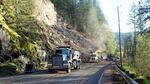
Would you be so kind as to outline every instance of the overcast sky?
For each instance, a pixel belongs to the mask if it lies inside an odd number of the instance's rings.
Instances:
[[[105,17],[108,22],[110,27],[114,32],[118,32],[118,26],[117,11],[117,5],[119,5],[120,11],[120,18],[121,32],[128,32],[132,31],[132,30],[131,26],[127,25],[128,23],[128,17],[131,5],[132,5],[133,1],[136,2],[139,0],[100,0],[100,6],[103,12]]]

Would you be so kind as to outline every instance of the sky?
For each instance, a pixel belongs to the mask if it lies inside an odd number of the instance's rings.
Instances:
[[[117,10],[117,6],[119,6],[120,24],[121,32],[130,32],[134,30],[132,29],[131,25],[128,25],[128,18],[130,9],[133,2],[137,2],[139,0],[100,0],[100,6],[106,19],[108,22],[110,27],[114,32],[118,32],[119,31],[118,26],[118,21]]]

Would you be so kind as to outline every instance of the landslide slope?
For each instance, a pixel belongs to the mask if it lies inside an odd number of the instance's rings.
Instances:
[[[98,0],[84,0],[82,1],[76,0],[25,0],[2,0],[0,6],[1,4],[1,11],[0,9],[2,26],[1,32],[7,32],[7,34],[5,34],[1,35],[1,41],[2,47],[0,50],[2,51],[1,53],[0,51],[2,60],[10,60],[16,58],[17,58],[21,55],[24,55],[26,57],[33,57],[35,60],[40,59],[40,55],[41,57],[44,51],[48,54],[52,54],[56,47],[59,46],[72,45],[70,46],[80,51],[83,53],[87,54],[91,52],[93,52],[98,49],[103,52],[106,52],[107,49],[114,49],[112,37],[113,36],[103,15],[99,5],[97,3]],[[2,40],[5,39],[7,40]]]
[[[34,3],[35,9],[34,13],[33,13],[37,20],[38,20],[38,24],[40,25],[40,29],[39,33],[40,32],[42,36],[41,40],[42,39],[43,44],[47,45],[48,44],[53,48],[57,47],[58,46],[70,45],[74,48],[80,50],[85,53],[88,52],[92,51],[95,48],[97,48],[95,44],[92,43],[92,40],[87,37],[87,35],[77,31],[75,29],[68,26],[70,24],[65,23],[63,19],[64,19],[63,17],[59,15],[55,9],[55,8],[52,2],[48,0],[34,0]]]

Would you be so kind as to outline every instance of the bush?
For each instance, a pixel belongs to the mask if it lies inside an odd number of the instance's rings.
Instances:
[[[16,69],[17,69],[16,65],[12,63],[8,63],[10,64],[0,64],[0,76],[4,76],[13,75],[17,73]]]
[[[144,80],[144,84],[150,84],[150,80],[146,79]]]
[[[14,59],[13,62],[16,66],[16,71],[19,72],[23,70],[24,70],[24,64],[19,61],[18,59]]]

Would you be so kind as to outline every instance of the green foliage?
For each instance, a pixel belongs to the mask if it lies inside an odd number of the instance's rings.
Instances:
[[[97,0],[53,0],[53,2],[58,12],[63,18],[64,21],[70,26],[80,32],[83,32],[89,35],[91,38],[96,39],[96,45],[101,47],[103,44],[103,48],[107,49],[109,50],[107,50],[109,54],[114,54],[115,48],[114,36],[113,35],[110,30],[108,25],[100,8],[99,4],[97,4]]]
[[[11,25],[11,29],[15,30],[16,32],[14,33],[18,33],[20,37],[21,38],[17,39],[12,38],[12,43],[16,45],[17,50],[21,52],[31,52],[31,53],[35,52],[35,48],[38,48],[37,41],[40,39],[38,30],[39,26],[37,23],[38,22],[34,19],[36,18],[32,16],[32,12],[33,8],[32,0],[3,0],[3,6],[4,4],[3,10],[2,12],[6,13],[3,15],[6,20],[6,24],[7,22],[10,27]],[[11,37],[13,37],[12,34]],[[29,3],[30,2],[32,3]]]
[[[129,73],[134,73],[136,77],[134,78],[136,79],[140,79],[138,78],[143,79],[144,79],[144,84],[150,84],[150,80],[143,76],[141,76],[143,75],[136,71],[137,68],[135,66],[133,69],[133,65],[132,67],[129,63],[125,63],[124,62],[123,67],[126,71],[129,71]],[[138,74],[137,75],[137,73],[138,73]]]
[[[144,80],[144,84],[150,84],[150,80],[146,79]]]
[[[21,36],[19,35],[6,24],[4,17],[0,14],[0,24],[1,24],[3,29],[10,33],[10,35],[17,37],[17,38]]]
[[[149,64],[150,60],[150,53],[149,55],[150,49],[150,40],[149,35],[150,37],[149,26],[146,24],[150,21],[149,20],[148,18],[150,13],[142,9],[150,8],[149,1],[147,0],[142,0],[138,2],[140,2],[140,4],[136,5],[134,3],[132,9],[131,7],[130,18],[131,24],[135,25],[134,26],[134,38],[131,37],[133,37],[131,34],[130,38],[128,38],[126,42],[127,42],[125,48],[125,55],[127,60],[125,61],[128,63],[133,66],[130,66],[135,69],[136,72],[142,75],[146,76],[150,76],[150,70],[149,72],[150,66]]]
[[[58,11],[59,14],[63,17],[65,22],[66,22],[72,26],[79,31],[84,32],[85,32],[84,26],[86,26],[86,20],[88,11],[90,8],[90,1],[88,0],[81,0],[83,1],[75,0],[64,0],[66,1],[62,0],[53,0],[53,2],[55,6]]]
[[[12,60],[22,54],[29,57],[35,59],[33,60],[37,60],[38,59],[37,50],[40,47],[38,43],[40,40],[39,28],[40,28],[36,19],[32,14],[33,12],[33,4],[32,0],[2,0],[1,2],[2,4],[0,6],[1,7],[0,14],[0,23],[2,26],[2,28],[8,32],[11,38],[10,44],[9,46],[9,50],[5,52],[6,54],[7,55],[3,54],[0,57],[0,62],[6,62],[4,61],[8,60],[12,61],[16,66],[16,70],[18,71],[21,71],[23,68],[22,63],[17,60]],[[6,58],[7,56],[7,60]]]
[[[66,22],[72,26],[72,27],[81,32],[94,33],[93,36],[95,36],[97,29],[99,30],[101,26],[100,26],[101,24],[106,22],[104,17],[99,7],[96,3],[93,3],[97,0],[64,0],[66,1],[62,0],[53,0],[53,2],[60,15],[63,16],[65,22]]]
[[[109,33],[108,40],[106,43],[107,53],[109,55],[116,55],[116,46],[117,46],[115,41],[114,34],[115,33]]]
[[[149,39],[150,34],[148,33],[147,33],[143,35],[139,35],[137,38],[137,46],[136,51],[137,49],[136,54],[135,64],[136,62],[135,66],[137,69],[136,70],[142,74],[146,76],[149,76],[150,72],[149,70],[150,68],[150,62],[149,64],[150,60],[150,53],[149,55],[150,49],[150,44],[149,46],[150,42],[150,37]]]
[[[17,69],[16,65],[12,63],[7,63],[9,64],[0,64],[0,76],[2,76],[13,75],[17,73],[16,69]]]
[[[133,42],[131,38],[128,38],[125,49],[126,63],[129,63],[131,67],[135,69],[136,72],[140,74],[145,76],[149,76],[150,72],[149,70],[150,68],[150,63],[149,65],[150,59],[150,53],[149,55],[150,49],[150,45],[149,47],[150,41],[150,37],[149,39],[150,34],[149,33],[145,33],[143,34],[139,34],[136,39],[137,39],[136,44],[137,42],[136,47],[136,51],[133,50],[134,48]],[[133,58],[133,53],[136,53],[134,57]]]
[[[133,59],[134,61],[133,54],[133,45],[134,47],[133,43],[133,39],[131,35],[130,35],[126,38],[125,43],[126,41],[124,48],[124,55],[126,58],[128,62],[132,64],[133,61],[134,63]]]
[[[24,65],[17,59],[13,59],[12,61],[16,66],[16,71],[19,72],[24,70]]]
[[[149,10],[150,6],[150,2],[147,0],[140,0],[138,5],[134,4],[132,5],[131,10],[129,16],[130,14],[130,18],[129,22],[130,24],[134,24],[134,29],[136,29],[136,32],[141,32],[145,30],[146,29],[148,29],[148,27],[146,26],[149,19],[149,13],[150,15],[149,11],[145,11],[148,10]]]
[[[128,63],[124,63],[123,66],[123,68],[127,71],[129,71],[129,73],[133,73],[136,74],[136,72],[134,68],[129,64]]]

